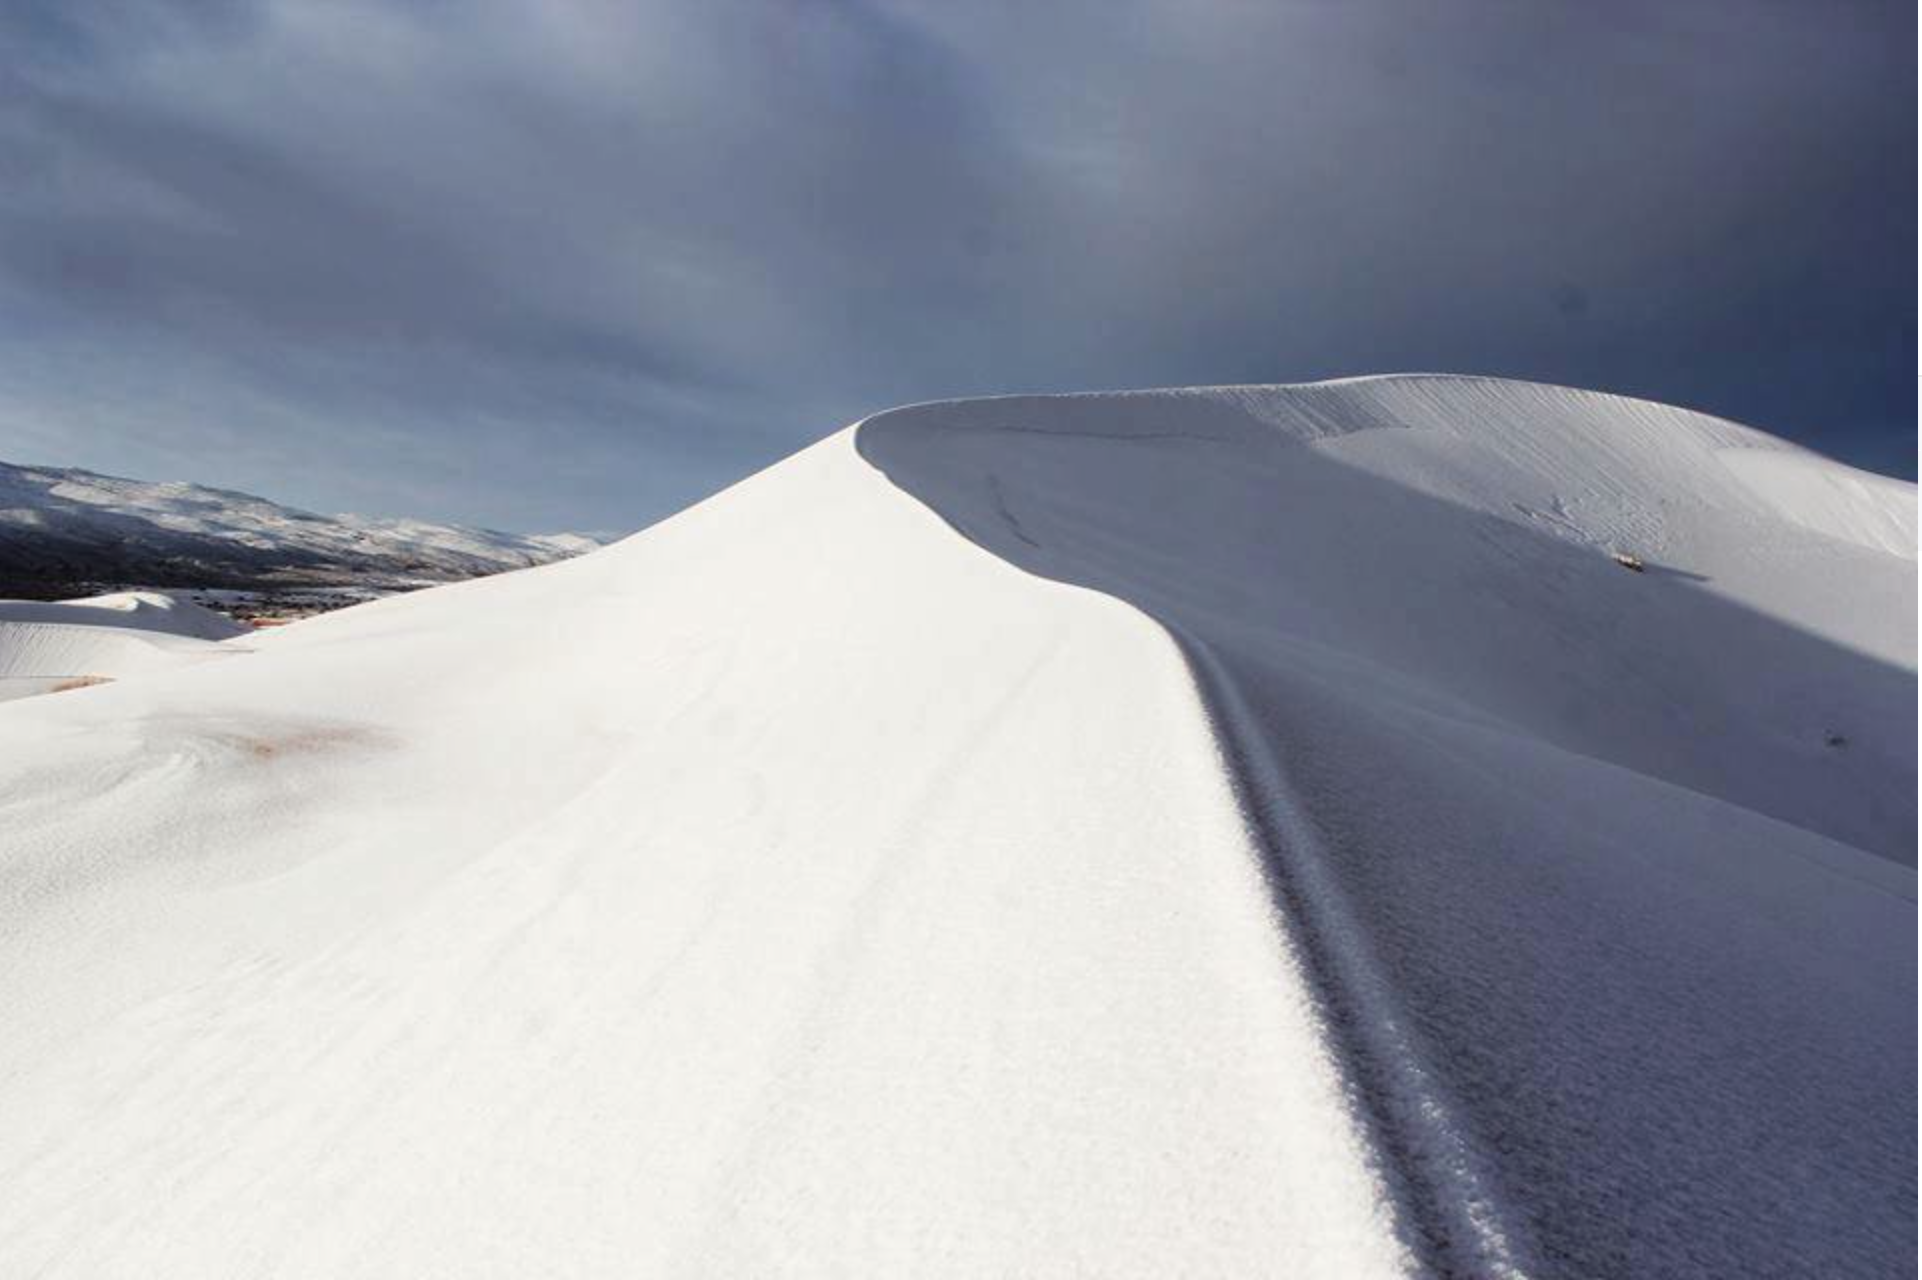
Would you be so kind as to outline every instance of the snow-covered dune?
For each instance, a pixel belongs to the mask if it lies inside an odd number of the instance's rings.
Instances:
[[[1915,1194],[1915,566],[1874,533],[1915,524],[1915,487],[1860,474],[1735,425],[1651,404],[1557,388],[1419,376],[1303,387],[984,401],[906,409],[867,423],[862,451],[979,545],[1040,575],[1108,592],[1160,620],[1189,652],[1261,843],[1284,924],[1297,941],[1403,1210],[1431,1259],[1475,1274],[1511,1263],[1526,1274],[1869,1274],[1912,1265]]]
[[[218,613],[161,592],[122,592],[70,601],[52,602],[0,600],[0,701],[152,671],[173,665],[228,654],[217,642],[245,633],[248,629]]]
[[[1868,481],[1733,424],[1584,392],[1460,379],[1387,379],[1303,387],[966,402],[882,414],[619,546],[551,567],[403,596],[256,637],[253,652],[0,711],[0,1262],[34,1275],[865,1275],[1878,1274],[1914,1265],[1915,1187],[1913,564],[1885,547],[1915,491]]]

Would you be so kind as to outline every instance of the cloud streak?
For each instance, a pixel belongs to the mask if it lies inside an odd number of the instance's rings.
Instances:
[[[1216,4],[663,3],[269,0],[206,5],[118,3],[8,6],[0,20],[0,403],[0,448],[15,456],[238,485],[318,506],[397,510],[516,526],[637,526],[851,418],[898,401],[1001,391],[1300,378],[1400,369],[1481,371],[1601,386],[1723,412],[1884,469],[1913,469],[1912,10],[1898,5],[1584,5]]]

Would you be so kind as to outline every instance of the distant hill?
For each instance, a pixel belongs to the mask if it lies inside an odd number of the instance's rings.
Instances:
[[[598,538],[574,533],[527,535],[402,519],[315,514],[248,494],[180,482],[151,482],[96,474],[85,470],[0,463],[0,597],[55,599],[82,593],[100,584],[249,589],[349,586],[392,590],[469,578],[556,561],[595,548]]]

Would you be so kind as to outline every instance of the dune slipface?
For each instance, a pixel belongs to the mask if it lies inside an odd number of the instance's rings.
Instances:
[[[577,560],[351,608],[255,638],[252,652],[0,709],[0,1248],[9,1269],[36,1275],[1876,1275],[1915,1265],[1914,494],[1728,423],[1617,397],[1477,379],[1396,378],[1310,386],[953,402],[884,413],[635,538]]]

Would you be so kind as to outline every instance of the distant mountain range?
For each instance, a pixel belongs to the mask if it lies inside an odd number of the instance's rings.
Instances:
[[[597,547],[603,539],[578,533],[526,535],[413,520],[310,513],[244,493],[186,483],[131,480],[78,469],[0,464],[0,597],[61,598],[106,585],[259,589],[350,586],[394,590],[474,577],[561,560]]]

